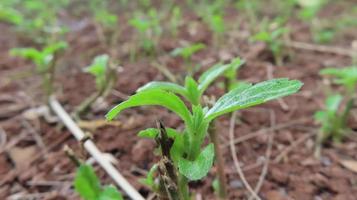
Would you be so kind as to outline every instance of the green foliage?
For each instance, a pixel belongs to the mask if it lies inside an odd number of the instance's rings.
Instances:
[[[106,86],[108,70],[109,66],[108,65],[109,60],[109,56],[105,54],[104,55],[100,55],[95,57],[92,63],[92,64],[85,68],[85,71],[95,76],[96,84],[97,89],[100,90],[104,87]]]
[[[204,107],[200,104],[201,96],[210,84],[221,75],[231,68],[237,68],[237,59],[231,63],[226,65],[217,65],[207,71],[201,75],[197,82],[192,77],[187,77],[184,86],[166,82],[152,82],[138,89],[137,93],[125,101],[116,106],[108,112],[106,116],[108,120],[112,119],[125,109],[136,106],[153,105],[158,105],[166,108],[176,113],[185,122],[185,128],[182,134],[172,129],[166,129],[170,138],[174,141],[170,150],[170,155],[173,161],[175,167],[183,178],[179,178],[180,190],[187,185],[186,179],[191,180],[198,180],[204,177],[209,171],[213,163],[214,155],[213,143],[201,148],[207,135],[207,129],[211,121],[224,114],[263,103],[267,101],[292,94],[298,91],[302,85],[300,81],[284,79],[276,79],[267,81],[253,85],[249,84],[241,86],[222,96],[212,108]],[[139,133],[140,136],[151,138],[157,138],[160,130],[148,129]],[[179,94],[191,103],[190,109],[174,93]]]
[[[95,21],[102,25],[103,27],[107,28],[111,28],[116,27],[118,19],[118,18],[115,14],[111,13],[109,9],[108,2],[106,1],[95,0],[91,0],[90,2],[90,6],[91,10],[94,15],[94,17]]]
[[[175,8],[174,6],[171,12],[170,25],[170,29],[173,35],[176,37],[178,33],[178,27],[181,25],[182,21],[182,12],[179,6],[175,6]]]
[[[307,21],[309,21],[315,18],[317,14],[325,3],[326,3],[326,0],[296,0],[298,5],[302,8],[300,9],[299,13],[299,17],[304,20]]]
[[[327,68],[320,71],[320,74],[325,75],[336,77],[333,79],[334,83],[342,85],[345,87],[347,92],[350,93],[354,93],[355,90],[357,85],[357,67],[355,66],[350,66],[352,67],[338,68]]]
[[[78,168],[74,182],[74,187],[75,189],[84,200],[123,200],[122,196],[118,190],[113,186],[102,186],[92,167],[88,165],[83,164]]]
[[[318,137],[318,142],[320,143],[331,137],[334,141],[338,142],[342,139],[346,132],[346,121],[344,121],[344,119],[343,114],[338,111],[341,106],[343,98],[341,95],[331,95],[333,96],[329,96],[326,100],[325,106],[325,110],[317,111],[315,114],[315,120],[321,123],[321,128]]]
[[[192,55],[201,50],[205,48],[205,45],[201,43],[198,43],[190,45],[187,46],[174,49],[171,53],[174,56],[179,56],[183,58],[183,59],[187,61],[191,59]]]
[[[65,26],[59,23],[58,19],[57,14],[68,5],[69,1],[67,0],[52,1],[32,0],[25,1],[13,0],[2,0],[0,3],[0,21],[5,21],[15,25],[19,32],[26,33],[25,35],[35,40],[35,42],[42,43],[48,43],[48,40],[52,39],[54,35],[61,35],[67,31]]]
[[[354,104],[355,98],[355,92],[357,84],[357,67],[348,67],[344,68],[327,68],[320,71],[320,74],[334,77],[333,82],[343,86],[345,90],[343,95],[338,94],[334,95],[330,95],[326,100],[325,109],[321,111],[315,112],[315,119],[321,124],[321,128],[318,137],[318,145],[325,141],[327,139],[332,138],[336,142],[340,142],[343,137],[349,132],[347,125],[347,121],[351,110]]]
[[[234,89],[217,100],[216,104],[206,113],[205,117],[211,120],[219,116],[224,114],[256,105],[281,97],[290,95],[301,89],[302,83],[296,80],[290,80],[283,78],[280,79],[275,79],[263,82],[253,85],[246,84],[238,87]]]
[[[261,27],[261,31],[254,35],[251,39],[254,41],[258,41],[265,42],[273,54],[275,59],[276,64],[281,64],[282,60],[283,48],[282,38],[284,34],[288,33],[288,29],[287,28],[282,26],[282,24],[281,19],[275,19],[273,23],[269,24],[263,24]]]
[[[213,164],[214,158],[214,148],[213,144],[210,144],[204,148],[200,153],[195,160],[191,161],[181,157],[178,161],[178,168],[180,169],[180,173],[181,173],[190,180],[194,181],[195,180],[199,180],[203,178],[208,173],[210,169]]]
[[[130,25],[136,29],[139,35],[140,45],[146,52],[150,52],[154,50],[156,44],[160,36],[161,36],[162,30],[160,23],[160,17],[158,13],[155,9],[151,9],[146,13],[136,13],[133,18],[129,20],[129,25]]]
[[[156,191],[158,186],[157,185],[155,182],[155,176],[154,176],[157,170],[157,164],[154,164],[147,174],[147,177],[144,179],[140,179],[139,181],[143,184],[149,187],[154,191]]]
[[[31,60],[36,66],[37,71],[41,73],[46,72],[48,69],[50,64],[53,60],[56,53],[66,48],[67,47],[67,43],[63,42],[59,42],[48,45],[40,51],[34,48],[17,48],[11,49],[10,53],[11,55],[20,57]]]
[[[226,71],[224,75],[226,79],[226,91],[230,91],[238,86],[240,83],[237,79],[237,75],[238,71],[240,68],[244,63],[244,61],[239,58],[237,58],[233,60],[230,65],[232,66]]]
[[[198,13],[198,14],[209,27],[210,29],[214,34],[215,39],[221,38],[226,29],[224,21],[224,13],[225,13],[224,9],[226,5],[226,1],[203,1],[199,4],[199,8],[197,9]]]

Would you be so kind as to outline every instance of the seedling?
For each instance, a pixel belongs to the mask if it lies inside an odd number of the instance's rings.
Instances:
[[[258,19],[258,13],[260,13],[261,6],[262,2],[258,0],[242,0],[237,2],[235,5],[235,6],[239,13],[243,13],[242,17],[243,16],[247,16],[248,18],[249,24],[253,27],[255,27],[257,25]]]
[[[114,186],[110,185],[106,186],[102,186],[92,167],[90,165],[82,164],[78,169],[75,178],[74,183],[74,187],[77,193],[85,200],[123,200],[123,198],[120,192]]]
[[[258,41],[265,42],[272,53],[274,57],[275,63],[279,65],[282,65],[283,61],[283,45],[281,40],[284,35],[284,34],[288,33],[288,29],[282,26],[281,25],[279,21],[276,21],[276,22],[269,25],[264,25],[262,26],[262,30],[252,37],[253,42],[254,41]]]
[[[96,30],[98,36],[100,41],[104,47],[105,48],[109,49],[111,56],[115,57],[117,56],[115,51],[118,40],[119,39],[120,29],[118,26],[118,17],[109,10],[107,1],[91,0],[90,3],[91,12],[93,13],[93,19]]]
[[[160,25],[160,17],[155,9],[150,9],[148,13],[146,14],[141,14],[137,13],[133,19],[129,20],[129,24],[135,28],[139,35],[139,39],[140,47],[147,53],[153,53],[155,49],[155,45],[156,45],[162,32],[162,29]]]
[[[51,95],[53,92],[53,79],[54,79],[56,63],[60,52],[66,48],[67,48],[67,43],[63,42],[58,42],[49,45],[42,49],[43,50],[38,50],[34,48],[15,48],[10,51],[11,55],[20,57],[31,60],[36,66],[36,70],[42,77],[42,81],[45,92],[47,96]]]
[[[189,66],[188,69],[188,74],[192,76],[195,70],[193,69],[196,68],[192,66],[191,59],[193,55],[194,54],[200,51],[205,48],[205,45],[201,43],[197,43],[195,44],[189,45],[184,47],[180,47],[175,49],[171,52],[171,55],[175,56],[179,56],[183,58],[185,63],[185,65]]]
[[[16,26],[16,30],[26,34],[21,34],[32,39],[36,42],[42,44],[47,44],[53,42],[60,35],[61,35],[67,31],[65,27],[58,22],[57,15],[58,11],[63,8],[67,5],[69,1],[65,0],[53,1],[47,1],[45,2],[40,0],[22,1],[3,0],[0,4],[0,19],[11,23]]]
[[[228,68],[224,74],[225,80],[225,91],[227,92],[232,90],[237,87],[241,82],[237,80],[237,74],[239,69],[243,66],[244,62],[244,61],[239,58],[237,58],[233,60],[231,64],[232,67]]]
[[[223,35],[226,29],[224,21],[224,10],[226,3],[225,1],[214,1],[209,3],[205,2],[201,3],[200,5],[202,8],[197,9],[199,13],[198,14],[209,27],[210,29],[213,33],[213,40],[216,47],[222,43]]]
[[[179,6],[175,6],[175,8],[174,6],[171,13],[170,24],[170,29],[173,36],[176,37],[178,33],[178,27],[181,25],[182,21],[182,15],[181,10]]]
[[[340,143],[343,137],[350,132],[347,126],[347,121],[354,103],[356,96],[355,91],[357,84],[357,67],[348,67],[343,69],[333,68],[329,68],[321,70],[321,75],[328,75],[335,76],[334,83],[344,86],[344,95],[340,95],[338,94],[329,96],[326,101],[325,110],[316,112],[315,118],[322,126],[317,137],[317,144],[315,153],[316,157],[320,155],[320,147],[323,142],[330,138],[335,142]]]
[[[219,67],[213,68],[203,73],[197,81],[190,77],[186,77],[185,86],[181,86],[173,83],[163,82],[152,82],[139,89],[136,94],[113,108],[107,113],[106,118],[111,120],[121,113],[125,109],[138,106],[153,105],[162,106],[175,113],[181,118],[185,125],[185,130],[181,131],[169,128],[165,128],[162,124],[156,129],[147,129],[139,133],[140,136],[155,139],[161,148],[162,158],[158,164],[159,183],[165,187],[158,193],[172,199],[189,200],[190,196],[187,182],[199,180],[206,176],[213,164],[214,158],[214,145],[210,143],[204,146],[208,128],[211,123],[215,118],[234,111],[239,110],[263,103],[274,99],[293,94],[301,88],[302,83],[296,80],[280,79],[275,79],[259,83],[254,85],[250,84],[245,84],[238,87],[222,96],[212,107],[204,107],[200,102],[200,98],[210,84],[231,65],[225,65]],[[188,108],[180,97],[175,94],[180,95],[191,104]],[[153,188],[162,188],[154,183]]]
[[[116,68],[110,64],[109,56],[104,54],[105,55],[100,55],[94,58],[93,63],[86,68],[85,67],[85,72],[89,73],[95,77],[96,88],[97,90],[96,92],[80,104],[76,110],[75,115],[77,117],[85,113],[94,102],[100,97],[105,97],[111,90],[116,81]]]

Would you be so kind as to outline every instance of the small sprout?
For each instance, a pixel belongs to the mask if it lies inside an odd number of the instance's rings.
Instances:
[[[172,56],[179,56],[183,58],[185,62],[185,64],[189,66],[188,73],[189,71],[189,75],[192,75],[194,72],[194,68],[190,62],[193,55],[194,54],[202,50],[206,47],[204,44],[200,43],[197,43],[183,47],[180,47],[173,50],[171,53]]]
[[[90,96],[78,106],[74,114],[75,117],[79,117],[85,113],[96,100],[100,97],[104,97],[108,95],[116,81],[116,77],[117,71],[116,67],[110,64],[110,60],[108,55],[104,54],[105,55],[100,55],[95,57],[91,65],[84,69],[85,72],[89,73],[95,77],[96,88],[97,90],[95,93]]]
[[[213,143],[205,144],[208,128],[214,119],[225,114],[238,110],[261,104],[268,101],[290,95],[297,92],[301,88],[302,83],[296,80],[289,80],[284,78],[265,81],[254,85],[250,84],[245,84],[237,87],[224,95],[211,107],[204,107],[200,102],[203,94],[211,83],[221,75],[223,75],[232,65],[228,64],[213,68],[202,74],[197,81],[190,77],[187,77],[184,86],[179,85],[167,82],[151,82],[138,89],[136,94],[132,95],[129,99],[119,104],[110,110],[105,117],[109,120],[112,120],[124,110],[132,107],[150,105],[162,106],[175,113],[181,118],[185,125],[184,131],[180,132],[160,126],[156,131],[149,129],[139,133],[145,137],[155,137],[156,140],[162,141],[163,136],[168,143],[163,144],[160,142],[163,157],[159,163],[160,184],[161,183],[171,190],[160,191],[160,194],[164,193],[167,197],[176,196],[178,193],[178,199],[189,199],[188,182],[201,179],[206,176],[213,164],[214,158],[214,147]],[[189,108],[184,102],[177,94],[181,96],[190,103]],[[173,171],[173,174],[167,176],[166,174]]]
[[[172,35],[176,37],[178,33],[178,27],[181,25],[182,21],[182,15],[181,10],[179,6],[175,6],[174,8],[173,6],[172,12],[170,20],[170,28]]]
[[[107,73],[109,67],[108,64],[109,60],[109,56],[104,54],[105,55],[100,55],[94,58],[94,59],[93,63],[86,68],[85,67],[85,72],[92,74],[95,78],[97,90],[100,90],[105,86]]]
[[[27,1],[9,1],[3,0],[0,4],[0,21],[5,21],[15,25],[17,31],[21,32],[24,36],[34,40],[36,43],[43,44],[47,44],[53,42],[53,38],[57,38],[67,32],[66,27],[60,23],[59,23],[57,15],[59,11],[67,6],[69,2],[68,0],[50,1],[35,0]]]
[[[136,29],[139,35],[139,39],[140,47],[148,53],[152,53],[155,49],[155,45],[157,44],[162,32],[162,29],[160,25],[160,17],[155,9],[150,9],[148,13],[146,14],[136,14],[136,16],[129,20],[129,25],[130,25]]]
[[[58,54],[66,48],[67,48],[67,43],[63,42],[58,42],[49,45],[42,49],[43,50],[38,50],[34,48],[17,48],[11,49],[10,53],[11,55],[27,59],[32,61],[36,66],[36,70],[42,77],[43,86],[48,96],[52,94],[53,90],[53,81],[56,64]]]
[[[288,29],[285,27],[283,27],[279,24],[281,23],[278,18],[275,23],[271,24],[271,26],[262,25],[262,30],[253,36],[252,39],[254,41],[258,41],[265,42],[272,53],[274,57],[276,64],[280,65],[282,64],[283,50],[282,38],[287,32],[288,34]]]
[[[77,193],[85,200],[123,200],[123,198],[121,194],[115,187],[111,185],[107,186],[102,186],[92,167],[90,165],[82,164],[78,169],[75,178],[74,183],[74,187]]]
[[[357,84],[357,67],[347,67],[342,69],[334,68],[329,68],[321,70],[320,73],[323,75],[327,75],[335,77],[333,80],[335,84],[343,85],[344,89],[344,95],[337,94],[328,96],[325,105],[325,109],[321,111],[315,112],[315,119],[321,124],[321,128],[319,133],[317,136],[317,140],[315,156],[319,157],[320,153],[321,144],[331,137],[334,142],[341,142],[345,135],[350,132],[347,126],[347,121],[354,103],[356,97],[355,92]]]

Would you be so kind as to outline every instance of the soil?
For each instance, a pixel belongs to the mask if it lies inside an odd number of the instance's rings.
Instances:
[[[270,135],[274,133],[271,158],[266,177],[259,194],[264,200],[303,199],[338,199],[343,200],[356,199],[357,189],[357,173],[341,164],[344,160],[357,160],[357,139],[354,134],[347,138],[339,145],[328,143],[323,147],[321,159],[316,159],[313,155],[315,139],[313,134],[317,132],[318,128],[313,119],[314,112],[322,108],[324,103],[324,90],[326,86],[319,75],[319,70],[328,66],[342,67],[350,64],[352,58],[335,55],[309,51],[290,49],[292,56],[286,59],[283,66],[274,65],[271,55],[264,44],[248,42],[248,39],[231,35],[219,49],[211,43],[212,36],[200,19],[191,14],[184,18],[188,21],[195,20],[197,32],[187,25],[181,26],[178,38],[163,37],[159,43],[160,52],[152,56],[141,56],[131,61],[126,51],[117,45],[121,67],[114,92],[96,106],[82,119],[89,121],[103,119],[104,114],[114,105],[124,100],[126,96],[134,94],[137,88],[152,80],[168,80],[165,76],[157,70],[153,61],[158,62],[176,75],[184,74],[185,68],[182,60],[167,55],[182,40],[206,43],[207,48],[193,57],[193,63],[201,63],[205,69],[217,61],[239,56],[247,62],[239,72],[239,80],[254,82],[262,81],[269,78],[287,77],[305,82],[302,91],[295,95],[283,99],[283,102],[275,101],[239,112],[239,116],[233,137],[238,138],[260,131],[257,136],[236,144],[237,154],[248,181],[254,188],[261,174]],[[0,24],[0,108],[0,199],[16,199],[16,196],[24,196],[28,199],[80,199],[73,190],[72,183],[76,168],[63,151],[63,146],[67,145],[83,158],[89,158],[74,137],[59,123],[50,122],[42,116],[28,117],[26,112],[45,105],[40,78],[34,73],[34,66],[20,59],[9,56],[8,51],[14,47],[20,47],[26,44],[8,24]],[[142,129],[155,126],[156,119],[161,119],[167,127],[182,127],[181,121],[171,113],[161,108],[145,108],[128,109],[118,117],[119,125],[113,126],[108,125],[89,130],[94,134],[94,141],[102,151],[113,154],[117,161],[116,167],[144,197],[149,197],[150,191],[138,181],[158,158],[154,155],[155,145],[153,141],[139,138],[135,135]],[[94,80],[90,75],[83,73],[82,68],[90,63],[93,56],[102,53],[107,53],[98,40],[93,25],[84,21],[80,29],[68,33],[67,37],[70,47],[59,63],[56,81],[56,95],[68,112],[73,111],[76,106],[95,91]],[[228,145],[229,141],[229,116],[219,118],[218,128],[221,141],[229,187],[229,199],[246,199],[249,195],[236,171]],[[196,195],[202,195],[202,199],[216,199],[212,186],[216,170],[214,166],[206,179],[191,184]],[[305,24],[292,20],[289,25],[298,31],[293,31],[292,38],[305,42],[312,41]],[[357,38],[356,28],[352,39],[333,41],[332,46],[345,46]],[[224,90],[216,85],[208,90],[208,95],[221,96]],[[112,183],[110,178],[95,164],[95,169],[105,183]],[[273,119],[275,126],[286,125],[276,131],[267,131]],[[130,36],[124,34],[121,44],[130,45]],[[230,10],[231,16],[227,16],[227,20],[233,20],[237,13]],[[351,128],[356,128],[356,120],[351,119]],[[244,23],[238,32],[246,32]],[[124,25],[123,30],[134,31]],[[284,157],[280,155],[291,147]],[[299,139],[303,141],[294,146]]]

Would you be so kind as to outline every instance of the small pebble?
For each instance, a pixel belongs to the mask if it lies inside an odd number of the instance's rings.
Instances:
[[[239,180],[234,180],[229,183],[229,184],[232,189],[238,189],[243,188],[243,183]]]

